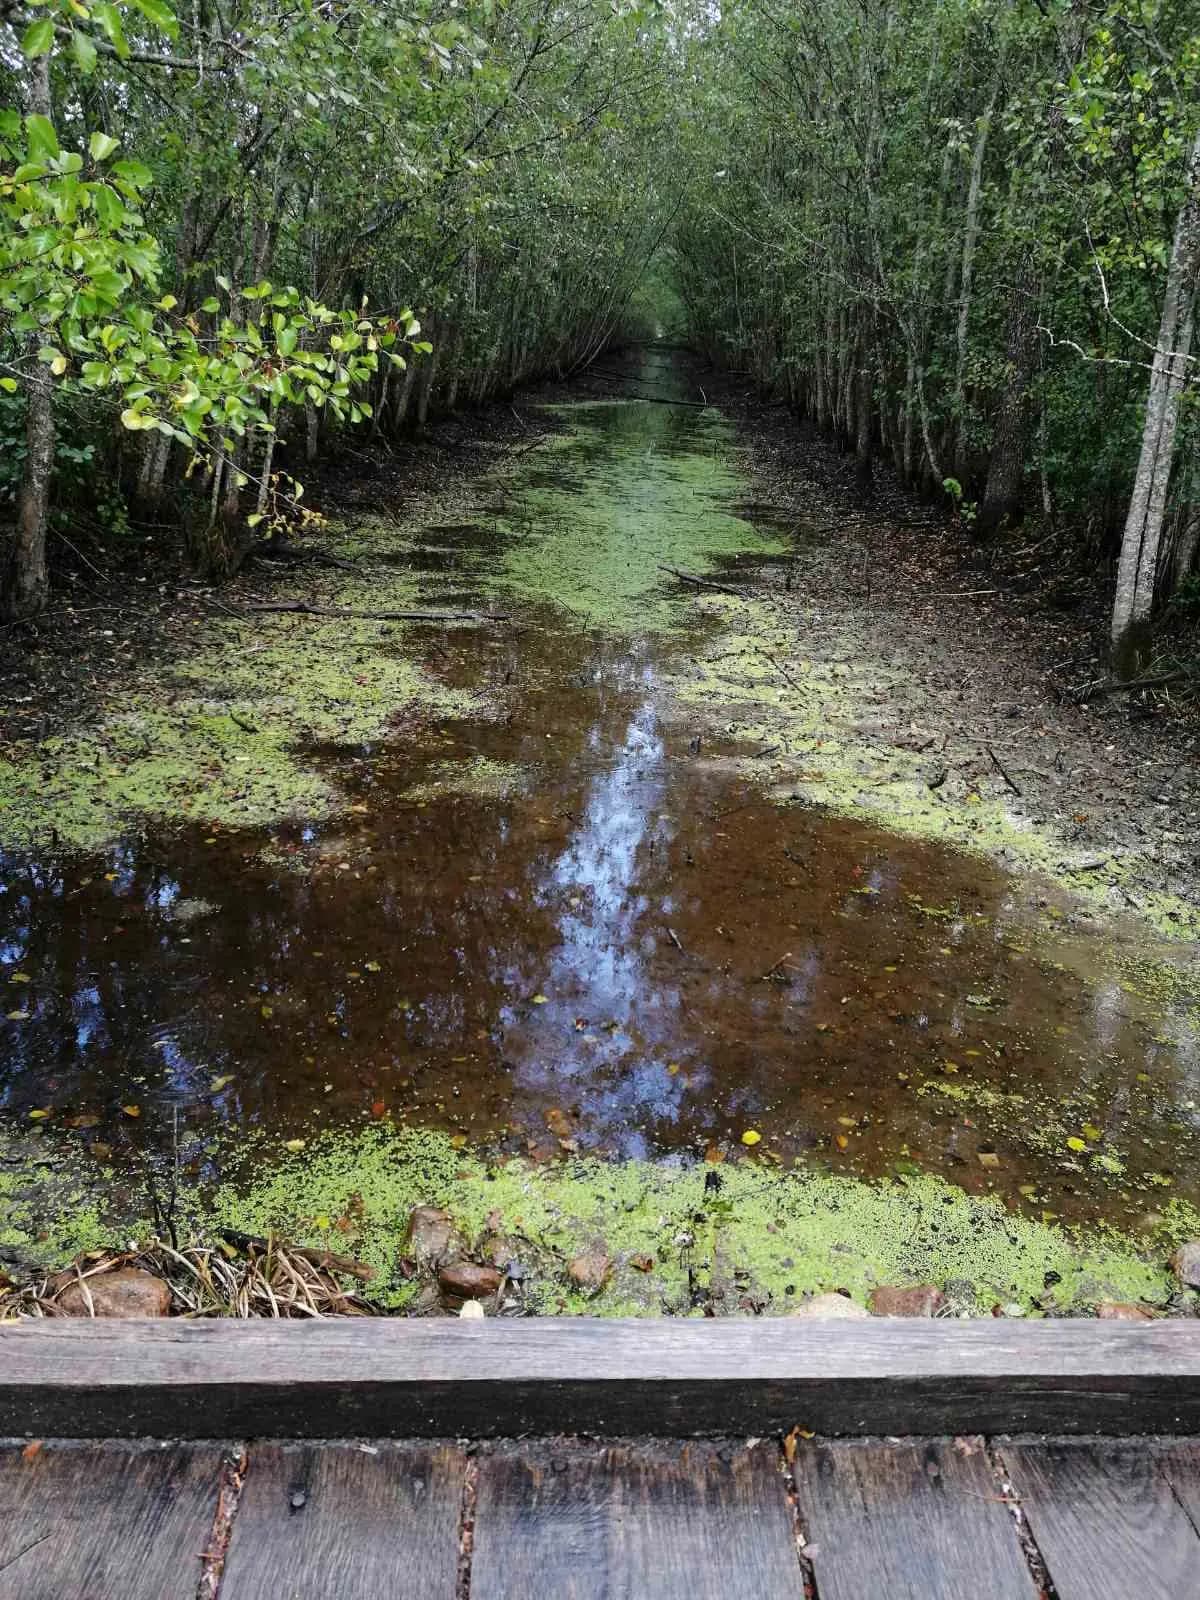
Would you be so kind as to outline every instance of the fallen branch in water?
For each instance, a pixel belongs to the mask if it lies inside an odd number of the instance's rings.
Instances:
[[[508,621],[508,615],[473,611],[394,610],[372,610],[321,606],[299,601],[282,602],[244,602],[241,608],[242,613],[277,613],[339,619],[419,621]]]
[[[719,582],[698,576],[665,564],[660,564],[659,569],[670,574],[685,583],[730,594],[736,597],[744,599],[755,598],[747,592]]]

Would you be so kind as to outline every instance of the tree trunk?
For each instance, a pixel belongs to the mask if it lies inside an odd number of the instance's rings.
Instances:
[[[49,593],[46,547],[55,446],[55,424],[53,406],[53,381],[49,368],[38,363],[39,336],[31,333],[25,346],[29,372],[26,381],[26,453],[18,503],[17,525],[0,580],[0,613],[12,621],[38,614],[45,607]],[[48,55],[32,63],[28,105],[29,113],[51,117]]]
[[[965,216],[960,275],[953,416],[954,440],[951,453],[955,473],[961,480],[964,476],[965,378],[968,334],[972,301],[974,259],[980,230],[979,213],[984,157],[1000,88],[998,77],[992,88],[987,105],[979,121],[972,160]]]
[[[976,525],[976,532],[981,538],[996,532],[1003,524],[1019,522],[1022,512],[1022,488],[1025,466],[1026,423],[1026,396],[1036,352],[1035,310],[1037,295],[1033,264],[1027,255],[1022,261],[1009,304],[1006,339],[1006,378],[996,413],[986,486]]]
[[[1197,275],[1200,268],[1200,136],[1198,132],[1189,157],[1184,199],[1177,219],[1156,348],[1153,358],[1140,456],[1125,523],[1111,626],[1111,637],[1118,670],[1136,669],[1139,637],[1149,619],[1153,607],[1168,488],[1174,458],[1180,399],[1188,375]]]

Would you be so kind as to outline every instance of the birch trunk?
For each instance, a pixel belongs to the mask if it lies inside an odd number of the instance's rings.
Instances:
[[[1114,656],[1120,669],[1136,666],[1138,636],[1147,623],[1153,607],[1168,490],[1174,458],[1181,395],[1189,375],[1194,303],[1200,266],[1200,136],[1198,132],[1189,157],[1184,198],[1177,219],[1156,348],[1153,357],[1140,456],[1124,528],[1111,627]]]

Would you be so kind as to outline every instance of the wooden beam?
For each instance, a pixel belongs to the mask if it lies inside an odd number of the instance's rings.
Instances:
[[[1142,1325],[1088,1320],[950,1322],[890,1319],[823,1323],[788,1319],[613,1321],[579,1318],[486,1321],[346,1318],[315,1321],[36,1321],[0,1326],[0,1435],[226,1437],[477,1437],[541,1433],[743,1435],[803,1428],[824,1435],[1035,1432],[1200,1434],[1200,1320],[1166,1320]]]

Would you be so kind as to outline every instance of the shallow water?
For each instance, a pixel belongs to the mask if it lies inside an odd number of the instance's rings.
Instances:
[[[141,1150],[178,1144],[192,1170],[219,1165],[220,1135],[254,1127],[285,1139],[382,1119],[448,1128],[468,1142],[552,1159],[575,1150],[624,1156],[723,1155],[757,1132],[756,1157],[870,1175],[920,1169],[1065,1219],[1133,1220],[1170,1195],[1196,1199],[1196,1055],[1189,1001],[1166,1013],[1129,991],[1098,937],[1047,935],[1026,887],[975,858],[810,809],[778,806],[724,769],[707,731],[676,708],[664,678],[704,641],[691,589],[660,568],[733,576],[744,586],[803,537],[748,500],[731,435],[713,412],[618,400],[568,408],[569,431],[527,458],[513,481],[481,485],[472,516],[425,528],[390,559],[424,578],[426,603],[504,601],[509,627],[409,627],[394,642],[447,684],[496,695],[502,715],[398,728],[389,740],[311,752],[348,798],[340,819],[259,833],[161,828],[93,858],[6,858],[0,902],[0,956],[11,979],[0,1100],[14,1128],[65,1127],[100,1160],[135,1171]]]

